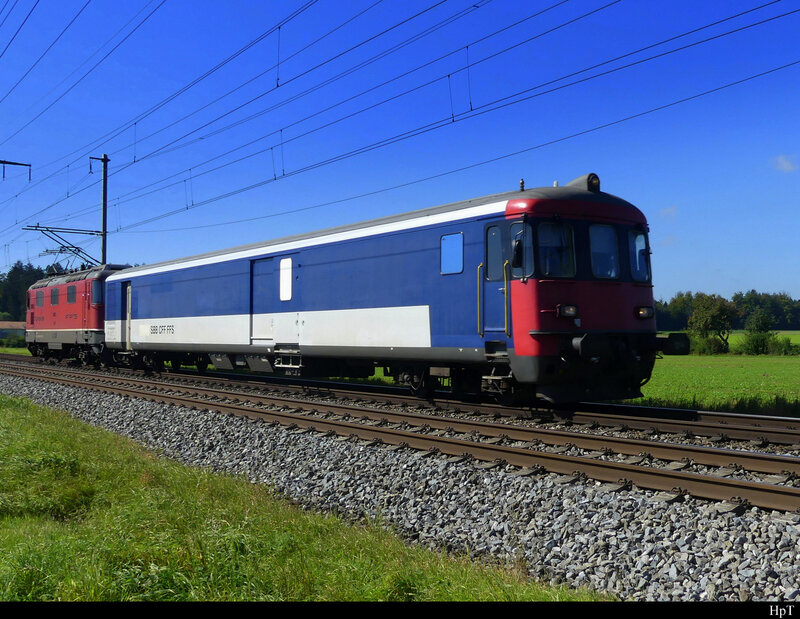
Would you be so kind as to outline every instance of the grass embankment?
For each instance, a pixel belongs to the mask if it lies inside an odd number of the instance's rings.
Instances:
[[[487,568],[408,545],[373,523],[354,526],[335,517],[304,512],[275,496],[268,488],[224,475],[188,468],[153,455],[126,439],[75,421],[65,414],[37,407],[23,400],[1,396],[0,401],[0,600],[553,600],[597,598],[563,589],[544,588],[528,581],[523,570],[513,571]]]
[[[30,356],[30,353],[27,348],[18,348],[0,347],[0,353],[15,354],[25,355]]]
[[[634,401],[645,405],[770,414],[800,416],[800,356],[759,356],[725,355],[705,356],[689,355],[685,356],[669,356],[657,360],[650,382],[643,387],[644,398]]]

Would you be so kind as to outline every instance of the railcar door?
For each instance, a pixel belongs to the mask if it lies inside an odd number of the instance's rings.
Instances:
[[[27,329],[32,331],[35,324],[35,293],[32,291],[26,293],[27,297],[28,317],[28,325]]]
[[[274,340],[274,320],[273,315],[275,311],[276,297],[276,276],[274,270],[274,262],[272,258],[251,260],[251,331],[250,336],[252,344],[272,344]]]
[[[480,297],[478,301],[479,309],[479,324],[481,335],[488,341],[507,340],[511,332],[510,293],[510,264],[505,248],[508,244],[506,239],[508,232],[506,223],[494,223],[485,227],[485,259],[479,268],[479,275]]]
[[[122,311],[122,316],[120,334],[123,350],[131,350],[131,324],[132,302],[131,281],[122,282],[122,301],[121,305]]]

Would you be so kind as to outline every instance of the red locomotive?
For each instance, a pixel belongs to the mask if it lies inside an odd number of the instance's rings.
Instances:
[[[29,288],[27,294],[26,329],[26,341],[33,356],[60,358],[76,358],[86,361],[100,359],[104,348],[104,321],[105,317],[104,290],[105,279],[112,273],[127,267],[127,265],[102,265],[84,271],[54,275],[38,281]]]

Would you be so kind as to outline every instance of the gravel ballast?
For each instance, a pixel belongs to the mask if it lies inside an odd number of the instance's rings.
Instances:
[[[309,508],[339,513],[351,518],[378,518],[407,538],[430,547],[468,553],[477,559],[527,565],[532,576],[545,582],[584,586],[629,600],[781,600],[800,600],[800,525],[797,517],[751,508],[738,515],[722,512],[717,504],[691,498],[672,503],[656,501],[654,492],[636,489],[616,493],[605,485],[586,480],[564,485],[554,474],[518,476],[514,467],[481,468],[470,462],[449,462],[445,456],[421,454],[409,449],[392,450],[311,432],[303,433],[215,413],[96,393],[33,380],[0,375],[2,394],[26,397],[42,405],[69,411],[74,417],[126,436],[183,463],[245,476],[253,482],[266,483],[294,501]]]

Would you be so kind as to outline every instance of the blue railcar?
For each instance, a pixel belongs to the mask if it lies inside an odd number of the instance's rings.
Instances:
[[[158,368],[166,361],[231,368],[245,365],[254,370],[294,375],[364,376],[383,366],[403,383],[424,390],[447,379],[458,390],[535,394],[553,399],[637,396],[641,384],[649,378],[657,351],[672,347],[656,337],[646,222],[639,209],[619,198],[600,192],[596,176],[590,174],[566,186],[515,191],[303,235],[121,271],[106,279],[106,354],[119,362],[143,363]]]
[[[365,225],[350,226],[124,271],[107,281],[106,312],[107,345],[121,360],[126,354],[175,360],[175,353],[189,353],[202,363],[208,354],[216,366],[227,367],[245,363],[258,370],[268,366],[290,374],[312,369],[352,373],[352,366],[374,368],[374,362],[408,362],[411,366],[421,361],[470,364],[484,361],[484,343],[477,326],[476,270],[467,266],[481,262],[484,221],[505,219],[505,201],[490,198],[378,220]]]

